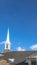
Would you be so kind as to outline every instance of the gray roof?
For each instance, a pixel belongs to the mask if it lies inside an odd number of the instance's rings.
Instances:
[[[2,53],[3,57],[2,58],[6,60],[13,58],[15,59],[15,62],[13,63],[19,63],[25,61],[25,58],[37,53],[37,51],[12,51],[10,52]],[[1,53],[0,52],[0,54],[1,54]]]

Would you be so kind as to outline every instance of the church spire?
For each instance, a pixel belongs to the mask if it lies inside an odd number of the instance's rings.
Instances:
[[[7,40],[5,41],[9,42],[10,41],[9,36],[9,27],[8,29],[7,36]]]
[[[9,29],[8,27],[7,37],[5,43],[5,51],[6,49],[10,50],[10,40],[9,33]]]

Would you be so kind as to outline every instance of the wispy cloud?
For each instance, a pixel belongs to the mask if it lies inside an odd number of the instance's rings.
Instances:
[[[26,49],[20,47],[20,45],[17,49],[17,51],[25,51]]]
[[[0,44],[5,44],[5,41],[1,41],[3,42],[0,42]]]
[[[33,50],[37,50],[37,44],[35,44],[29,47]]]

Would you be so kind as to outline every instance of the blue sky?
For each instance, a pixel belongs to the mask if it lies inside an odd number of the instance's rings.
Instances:
[[[32,50],[30,47],[30,46],[35,45],[37,46],[37,0],[1,0],[0,3],[0,42],[6,40],[6,37],[8,28],[9,26],[10,34],[11,48],[11,50],[15,51],[18,47],[22,47],[20,48],[25,49],[28,51],[28,50]],[[0,52],[4,50],[4,44],[0,44]]]

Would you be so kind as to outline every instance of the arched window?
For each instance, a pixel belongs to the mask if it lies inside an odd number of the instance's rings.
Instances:
[[[6,46],[7,50],[8,48],[8,43]]]

